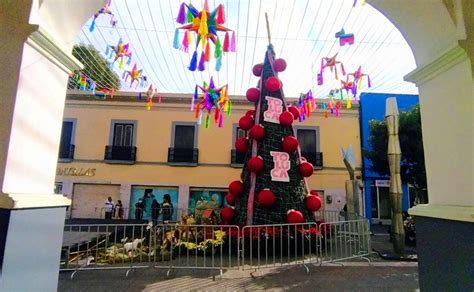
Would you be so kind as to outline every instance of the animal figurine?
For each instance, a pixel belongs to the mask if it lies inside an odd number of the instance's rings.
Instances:
[[[132,241],[134,242],[129,242],[124,244],[124,249],[126,253],[129,253],[131,251],[135,251],[137,250],[139,245],[141,246],[143,243],[145,239],[146,238],[142,238],[140,239],[136,239]]]
[[[335,35],[335,37],[339,39],[339,42],[340,46],[344,46],[346,44],[350,45],[354,44],[354,34],[352,33],[345,33],[344,29],[340,29],[342,30],[338,32]]]

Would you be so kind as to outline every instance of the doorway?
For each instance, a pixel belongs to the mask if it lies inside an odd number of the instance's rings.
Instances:
[[[383,186],[375,184],[376,185],[371,185],[371,191],[372,213],[372,223],[391,224],[391,212],[389,190],[389,186]]]

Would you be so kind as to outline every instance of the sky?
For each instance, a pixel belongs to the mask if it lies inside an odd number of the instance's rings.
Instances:
[[[403,81],[403,77],[416,68],[414,56],[408,44],[396,27],[376,9],[360,0],[353,6],[355,0],[220,0],[208,0],[211,11],[220,4],[224,5],[226,20],[225,26],[236,32],[237,51],[224,54],[221,71],[215,71],[215,58],[212,59],[204,72],[192,72],[187,69],[193,52],[191,44],[189,52],[172,48],[175,29],[182,25],[175,22],[181,1],[173,0],[112,0],[111,10],[117,23],[115,27],[110,24],[111,16],[102,14],[97,18],[95,31],[89,32],[92,17],[84,25],[76,40],[77,44],[92,44],[105,58],[106,45],[116,45],[120,39],[129,44],[133,54],[131,66],[136,63],[159,93],[193,93],[196,84],[208,82],[212,75],[217,86],[228,85],[230,95],[244,95],[248,88],[257,86],[258,78],[251,73],[253,65],[263,62],[268,40],[264,13],[268,14],[272,42],[277,57],[287,61],[287,69],[279,74],[285,96],[295,98],[311,89],[316,98],[326,98],[331,89],[340,88],[340,79],[346,80],[338,66],[339,80],[326,67],[323,85],[318,85],[316,77],[320,70],[322,58],[337,55],[337,60],[343,62],[346,73],[355,72],[360,65],[363,73],[370,75],[372,87],[368,88],[366,79],[362,81],[360,92],[419,94],[415,84]],[[340,46],[334,35],[342,29],[355,35],[355,44]],[[146,91],[145,87],[130,86],[130,81],[122,83],[122,91]],[[114,69],[120,77],[129,66],[119,69],[118,64],[114,64]],[[204,1],[190,1],[198,10],[202,9]],[[225,34],[218,33],[222,42]],[[181,30],[180,39],[184,36]]]

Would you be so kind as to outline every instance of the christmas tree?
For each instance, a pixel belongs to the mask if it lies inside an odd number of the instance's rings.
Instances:
[[[230,183],[226,202],[234,208],[224,208],[221,213],[222,222],[229,224],[236,224],[240,226],[249,225],[314,222],[312,214],[321,207],[321,202],[318,196],[309,192],[305,177],[313,175],[313,166],[302,157],[292,124],[299,114],[298,109],[287,105],[282,89],[282,84],[278,77],[278,72],[284,71],[287,63],[282,59],[276,59],[273,45],[269,43],[263,64],[254,65],[253,74],[260,77],[258,88],[250,88],[247,92],[247,99],[255,104],[255,110],[247,112],[239,121],[239,127],[248,131],[248,137],[236,140],[235,146],[237,151],[246,153],[245,163],[241,175],[241,181],[234,181]]]

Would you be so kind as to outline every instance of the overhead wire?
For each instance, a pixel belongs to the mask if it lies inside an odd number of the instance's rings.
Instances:
[[[87,64],[90,69],[91,67],[91,70],[95,70],[97,74],[103,76],[108,83],[104,85],[110,86],[109,87],[109,88],[113,87],[114,81],[110,78],[105,69],[103,70],[99,70],[101,69],[97,67],[96,62],[88,60],[89,59],[84,59],[81,57],[79,57],[80,61],[85,64]],[[92,59],[96,59],[95,58],[89,50],[85,50],[81,45],[75,47],[84,55],[89,54],[91,58]],[[86,35],[85,35],[89,43],[92,45],[91,41],[90,41]],[[84,35],[84,33],[83,29],[81,29],[83,33]],[[119,77],[119,82],[120,80],[120,76],[116,76]],[[94,81],[97,83],[96,79]]]
[[[191,59],[190,53],[188,52],[187,54],[186,52],[187,60],[185,63],[183,59],[183,54],[178,54],[180,55],[181,63],[182,64],[181,68],[183,71],[183,75],[185,75],[188,81],[191,85],[191,89],[190,87],[191,92],[193,92],[194,86],[197,82],[195,75],[196,74],[185,74],[188,73],[187,67],[188,69],[188,64],[190,63]],[[171,9],[172,0],[169,0],[170,14],[171,12],[172,17],[174,17],[174,15]],[[194,84],[189,78],[189,76],[191,75],[194,82]],[[169,33],[171,34],[175,32],[171,31]]]
[[[169,72],[173,72],[173,70],[177,71],[177,67],[180,67],[179,71],[183,73],[178,76],[180,82],[175,78],[173,78],[176,84],[177,88],[177,92],[182,92],[185,82],[182,75],[185,75],[189,85],[189,77],[187,73],[187,67],[183,60],[183,54],[179,52],[179,61],[181,61],[182,66],[177,66],[178,62],[176,58],[176,50],[171,46],[167,46],[169,50],[170,55],[174,64],[174,69],[173,64],[169,64],[167,59],[164,60],[167,68],[168,68]],[[161,9],[164,5],[160,5],[160,13],[163,26],[166,31],[167,25],[165,20],[166,18],[164,14],[164,9]],[[165,34],[169,44],[173,43],[172,42],[172,38],[174,31]],[[171,18],[169,18],[174,20],[174,15],[171,8],[171,3],[169,0],[168,2],[170,9],[169,11]],[[158,40],[163,53],[162,45],[160,40]],[[149,1],[147,0],[148,7],[150,7]]]
[[[165,87],[165,85],[161,79],[161,78],[158,77],[157,79],[160,84],[159,83],[159,88],[161,88],[161,89]],[[144,19],[144,15],[142,13],[142,8],[141,10],[139,6],[137,1],[137,4],[141,19]],[[150,47],[153,43],[148,33],[149,32],[145,32],[146,35],[150,45]],[[155,52],[155,50],[151,50],[156,61],[158,58]],[[159,66],[160,72],[161,70],[161,75],[158,75],[157,73],[157,76],[164,76],[164,73],[161,67],[162,66]],[[167,62],[166,58],[163,58],[163,59],[167,65]],[[127,10],[128,8],[128,2],[127,4]],[[152,67],[154,71],[154,66],[152,66]],[[134,23],[134,28],[136,27]],[[148,0],[147,0],[147,4],[148,4]],[[145,27],[146,27],[145,23],[144,26]],[[135,34],[139,35],[138,33]],[[158,88],[156,85],[155,88],[156,86],[158,90]],[[132,20],[133,22],[133,17]],[[154,73],[156,74],[156,72]],[[145,53],[146,55],[146,52]]]
[[[245,38],[244,47],[243,60],[241,64],[242,64],[242,72],[244,72],[246,55],[247,47],[247,40],[249,24],[250,14],[250,1],[248,1],[248,7],[247,20]],[[239,79],[240,77],[240,92],[243,92],[242,87],[243,89],[243,83],[244,79],[243,74],[240,74]]]
[[[318,40],[322,33],[322,30],[320,30],[311,50],[310,51],[309,55],[311,56],[312,54],[315,50],[317,43],[318,45],[317,38]],[[301,88],[301,83],[304,81],[301,79],[299,80],[296,81],[298,82],[294,85],[298,88]],[[326,23],[326,19],[327,20],[330,13],[326,13],[324,19],[322,23]],[[319,58],[319,54],[320,55],[323,48],[323,46],[316,56],[316,58]],[[341,5],[339,8],[338,15],[343,5],[343,1]],[[313,76],[310,76],[311,80],[312,80]],[[316,16],[316,18],[319,14],[319,10],[318,13]],[[314,60],[310,62],[313,64]]]
[[[236,88],[237,88],[235,80],[236,80],[237,76],[237,69],[238,65],[237,61],[238,51],[236,51],[235,54],[235,58],[236,62],[234,68],[234,86],[233,91],[234,95],[237,95]],[[236,36],[236,40],[240,39],[239,38],[239,34],[240,18],[240,5],[241,1],[238,1],[238,10],[237,21],[237,29],[235,32]]]
[[[103,58],[109,63],[109,69],[111,69],[110,71],[104,70],[100,72],[101,76],[104,72],[104,75],[108,76],[107,72],[111,72],[112,74],[116,74],[117,77],[119,81],[119,85],[123,84],[121,78],[119,74],[113,70],[113,62],[110,62],[107,57],[107,56]],[[100,55],[100,51],[96,49],[97,47],[98,46],[94,46],[93,42],[89,38],[87,32],[86,33],[82,27],[82,33],[83,35],[87,40],[97,51]],[[93,34],[94,40],[95,38],[96,43],[99,43],[95,34]],[[91,63],[94,65],[94,68],[98,68],[95,65],[95,63]],[[113,83],[113,81],[109,78],[107,78],[107,79]],[[102,39],[103,38],[104,38],[102,34],[101,32]],[[106,46],[108,46],[107,42],[105,42],[106,44]],[[88,52],[89,54],[91,53],[89,52]]]
[[[352,60],[346,68],[353,72],[349,67],[355,66],[354,61],[356,56],[360,56],[359,62],[366,65],[361,69],[374,76],[372,79],[379,77],[377,84],[368,90],[373,91],[388,85],[392,88],[400,87],[397,82],[403,82],[398,70],[386,71],[386,67],[378,63],[370,62],[372,57],[377,57],[388,46],[386,42],[406,44],[398,40],[403,39],[392,33],[373,34],[367,32],[366,27],[371,17],[358,17],[365,14],[364,9],[358,9],[360,5],[349,9],[347,1],[341,2],[337,10],[337,5],[330,4],[328,14],[326,8],[322,1],[314,2],[307,0],[305,4],[301,2],[286,3],[282,5],[282,1],[277,1],[273,7],[273,20],[271,24],[272,28],[279,26],[285,35],[274,33],[272,40],[276,42],[280,42],[282,54],[294,47],[304,54],[308,53],[311,66],[310,79],[304,78],[293,78],[292,89],[300,88],[301,84],[313,89],[314,96],[322,95],[328,86],[335,83],[325,82],[324,86],[316,86],[314,81],[315,75],[314,69],[319,73],[319,61],[323,53],[328,52],[328,57],[333,55],[338,39],[332,37],[334,32],[328,31],[327,27],[333,27],[342,23],[341,29],[352,22],[353,32],[356,26],[361,28],[360,33],[357,37],[357,46],[338,47],[337,51],[341,60]],[[180,53],[178,58],[170,46],[173,30],[169,29],[169,17],[174,18],[171,0],[168,0],[169,15],[166,7],[161,4],[160,13],[163,23],[162,27],[155,18],[157,14],[148,0],[147,4],[133,3],[125,3],[127,12],[120,11],[124,3],[115,5],[119,19],[119,25],[112,31],[124,40],[135,41],[129,45],[134,48],[134,56],[138,64],[142,66],[150,81],[157,84],[165,90],[179,92],[189,91],[189,83],[197,84],[196,75],[204,78],[203,74],[210,77],[214,72],[210,69],[203,73],[194,74],[186,74],[186,59],[191,57]],[[257,6],[257,2],[248,1],[247,12],[244,8],[244,1],[237,1],[236,6],[229,6],[229,0],[226,0],[227,21],[236,21],[235,35],[244,49],[234,55],[225,54],[225,71],[215,73],[219,85],[225,76],[228,83],[234,83],[233,89],[229,86],[230,91],[236,94],[245,94],[246,85],[252,82],[251,73],[248,79],[241,72],[248,70],[246,62],[254,63],[257,54],[256,50],[264,37],[259,35],[260,12],[264,5],[263,1],[259,0],[257,23],[256,29],[249,27],[255,18],[250,19]],[[96,47],[102,47],[102,42],[108,45],[107,39],[111,36],[105,36],[107,25],[96,25],[97,32],[92,38],[82,29],[82,38]],[[159,53],[152,49],[154,37],[148,34],[151,33],[159,40],[162,33],[167,37],[166,46],[158,40]],[[147,9],[154,29],[149,29],[150,21],[143,20],[143,29],[136,17],[136,8],[142,20],[148,15],[141,9]],[[385,61],[399,63],[400,58],[395,53],[385,57]],[[101,85],[110,86],[113,81],[105,75]],[[301,34],[307,31],[302,28],[312,24],[307,37],[301,38]],[[90,68],[100,74],[104,74],[104,69],[96,67],[91,64]],[[293,14],[303,8],[305,8],[299,21]],[[247,14],[247,25],[243,35],[242,31],[244,19],[243,14]],[[296,34],[290,35],[290,29],[300,27]],[[297,54],[290,54],[289,61],[298,58]],[[317,16],[312,19],[307,17],[311,11]],[[282,21],[276,23],[277,16],[284,13],[284,17],[279,17]],[[171,56],[167,54],[165,46],[170,49]],[[119,76],[124,88],[128,86]],[[326,28],[320,30],[320,24],[324,24]],[[250,31],[255,31],[255,35],[249,35]],[[287,30],[283,29],[288,21]],[[126,19],[120,20],[124,14]],[[145,32],[147,36],[143,36],[141,32]],[[87,52],[83,52],[87,56],[91,56]],[[233,13],[229,15],[230,7]],[[114,73],[118,70],[115,65]],[[174,73],[172,78],[169,72]],[[134,39],[129,37],[134,34]],[[386,72],[382,77],[381,72]],[[127,20],[127,14],[131,21]],[[149,53],[150,48],[154,51]],[[254,40],[252,53],[252,44]]]
[[[285,36],[283,40],[283,43],[281,48],[280,55],[283,55],[284,50],[286,41],[286,39],[288,36],[289,30],[290,32],[291,23],[293,19],[293,14],[296,2],[297,1],[293,1],[293,5],[292,6],[290,14],[289,12],[289,16],[288,25],[286,27],[286,31]]]
[[[151,77],[151,71],[155,75],[156,79],[159,79],[158,75],[153,68],[153,66],[147,55],[141,38],[139,33],[134,32],[137,36],[139,41],[140,47],[144,53],[144,56],[151,70],[145,69],[145,63],[141,62],[142,69],[148,74],[144,75],[151,78],[149,79],[151,79],[149,83],[156,83]],[[135,22],[132,15],[131,14],[128,4],[129,1],[124,1],[127,9],[128,15],[130,17],[133,27],[136,27]],[[129,40],[131,41],[131,39],[129,35],[127,30],[125,30],[126,33]],[[121,9],[118,9],[117,12],[120,18],[123,18],[120,16],[120,12],[118,12]],[[135,49],[138,47],[134,44]]]
[[[257,19],[256,32],[256,36],[258,36],[260,20],[260,16],[261,10],[262,0],[260,0],[259,3],[258,15]],[[254,60],[256,51],[257,43],[258,39],[255,39],[254,46],[254,48],[252,56],[251,66],[255,65],[254,64]],[[250,85],[251,77],[252,79],[252,74],[249,74],[248,84]]]

